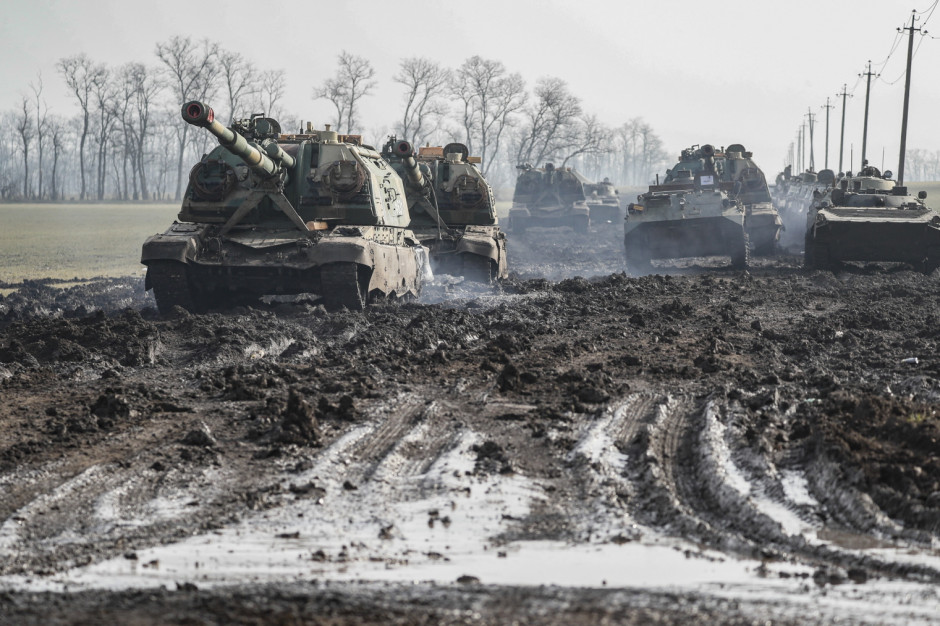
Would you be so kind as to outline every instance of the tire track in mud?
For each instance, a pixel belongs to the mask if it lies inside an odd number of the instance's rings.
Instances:
[[[632,502],[631,512],[639,522],[674,535],[731,553],[766,561],[800,560],[825,572],[834,567],[846,570],[849,577],[864,580],[870,573],[940,581],[940,571],[935,567],[893,559],[886,559],[840,548],[813,536],[824,525],[819,521],[829,513],[829,502],[853,511],[866,500],[835,479],[833,472],[819,474],[830,478],[814,478],[812,470],[802,477],[814,497],[823,489],[830,494],[816,503],[792,500],[775,463],[765,455],[755,456],[743,436],[727,424],[733,417],[728,406],[710,398],[698,402],[692,397],[671,398],[665,395],[657,405],[656,415],[628,449],[626,472],[634,483],[636,497]],[[881,528],[891,528],[893,523],[872,504],[864,508],[872,517],[862,517],[862,525],[847,527],[848,532],[871,533],[871,518],[886,522]]]
[[[635,485],[624,475],[628,460],[626,452],[656,408],[659,397],[654,393],[643,392],[630,395],[620,402],[611,404],[598,419],[588,424],[579,434],[576,445],[567,456],[566,464],[578,474],[577,487],[582,505],[558,512],[572,518],[571,525],[582,533],[603,540],[614,538],[618,541],[635,539],[639,533],[628,505],[636,496]]]

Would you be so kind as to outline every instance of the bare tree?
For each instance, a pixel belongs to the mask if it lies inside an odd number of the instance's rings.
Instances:
[[[259,110],[264,111],[267,115],[278,119],[282,117],[282,112],[278,103],[283,99],[286,89],[286,79],[285,72],[282,68],[281,70],[262,72],[260,79],[259,90],[256,97],[259,105]]]
[[[21,141],[20,149],[23,155],[24,174],[23,183],[23,198],[27,200],[30,196],[29,179],[29,150],[34,136],[29,99],[23,95],[21,102],[15,121],[15,127]]]
[[[133,170],[135,174],[135,179],[139,179],[140,189],[140,197],[145,200],[151,199],[146,165],[146,146],[151,133],[152,103],[165,85],[158,79],[155,71],[140,63],[128,63],[123,69],[126,86],[130,94],[132,109],[130,127],[132,131],[132,138],[135,144],[131,151],[133,160]]]
[[[544,78],[539,80],[535,88],[535,101],[523,111],[524,120],[516,155],[516,164],[529,163],[538,165],[560,153],[565,152],[577,141],[575,133],[571,132],[581,113],[580,99],[571,93],[565,81],[558,78]]]
[[[97,84],[103,81],[106,72],[104,65],[94,63],[82,52],[80,54],[60,59],[57,66],[62,74],[68,87],[75,95],[81,109],[82,123],[79,146],[79,157],[81,181],[80,199],[84,200],[86,196],[86,188],[84,152],[90,121],[90,107],[92,103],[92,95]]]
[[[611,134],[610,130],[599,121],[595,115],[586,115],[576,123],[574,130],[573,140],[567,153],[562,163],[563,168],[572,158],[584,155],[594,155],[602,153],[608,146],[608,140]]]
[[[59,190],[57,180],[57,173],[60,157],[65,149],[67,130],[66,126],[62,120],[56,116],[50,118],[48,128],[52,144],[52,160],[51,183],[50,199],[54,201],[59,200]]]
[[[446,105],[441,101],[442,91],[450,82],[450,70],[429,59],[421,57],[413,57],[400,60],[399,71],[393,79],[406,88],[404,113],[397,132],[400,137],[418,145],[424,143],[425,139],[437,129],[428,129],[429,124],[446,113]]]
[[[96,196],[99,201],[104,199],[107,170],[107,162],[112,132],[118,121],[118,117],[115,111],[114,104],[120,100],[117,87],[110,79],[110,73],[106,70],[102,81],[96,84],[94,94],[95,106],[97,114],[97,120],[94,126],[94,137],[97,143],[96,170]]]
[[[29,84],[34,96],[34,103],[36,119],[37,171],[38,181],[36,197],[42,200],[44,193],[43,186],[45,137],[48,124],[48,106],[41,97],[43,90],[43,84],[41,72],[37,72],[37,82]]]
[[[356,115],[356,106],[363,97],[370,95],[376,85],[374,80],[375,70],[367,59],[342,51],[338,57],[338,67],[336,75],[332,78],[326,80],[322,86],[314,90],[314,99],[326,99],[333,103],[337,113],[336,121],[337,131],[345,121],[345,132],[350,133],[358,127],[359,121]]]
[[[519,74],[508,74],[501,62],[474,56],[467,60],[454,74],[449,86],[451,92],[462,104],[461,112],[466,142],[472,153],[477,152],[482,158],[484,176],[494,165],[487,157],[498,155],[502,136],[507,127],[511,124],[513,114],[523,107],[527,99],[524,82]]]
[[[215,86],[215,76],[212,65],[217,55],[218,45],[205,40],[200,43],[194,42],[191,38],[175,36],[168,41],[156,44],[156,54],[165,67],[165,71],[176,91],[180,105],[191,99],[205,100],[212,92]],[[177,122],[181,128],[179,135],[177,167],[177,179],[174,199],[180,201],[182,190],[184,157],[189,125],[181,121]]]
[[[220,68],[220,77],[228,99],[228,105],[229,119],[234,120],[236,116],[247,117],[243,108],[247,100],[252,100],[261,91],[260,78],[257,70],[252,62],[246,59],[239,53],[221,49],[218,54],[218,61]]]

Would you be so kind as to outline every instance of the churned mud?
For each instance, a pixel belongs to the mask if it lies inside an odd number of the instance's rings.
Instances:
[[[925,276],[903,267],[853,265],[834,273],[805,271],[798,256],[759,257],[748,272],[732,271],[722,258],[656,264],[654,276],[630,277],[622,273],[622,244],[614,229],[597,229],[588,236],[534,229],[510,241],[512,279],[488,289],[440,275],[417,303],[375,306],[363,313],[329,313],[312,298],[264,302],[234,310],[160,318],[140,278],[102,279],[64,289],[41,281],[9,286],[0,308],[0,623],[333,623],[711,623],[931,623],[940,610],[940,275]]]

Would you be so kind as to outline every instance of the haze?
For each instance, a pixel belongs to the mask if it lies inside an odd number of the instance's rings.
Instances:
[[[909,23],[912,9],[924,12],[918,25],[931,29],[930,0],[810,2],[806,0],[772,3],[735,0],[712,3],[679,1],[659,3],[539,0],[448,2],[418,0],[399,3],[359,0],[352,2],[282,2],[277,6],[237,0],[213,4],[166,0],[157,4],[107,0],[91,3],[37,0],[28,3],[4,2],[0,12],[0,110],[12,109],[41,71],[51,111],[68,116],[77,112],[54,65],[60,58],[80,52],[112,66],[133,60],[155,65],[154,45],[175,35],[209,39],[243,53],[260,68],[285,69],[288,85],[284,108],[319,125],[333,117],[330,102],[312,99],[313,87],[333,75],[341,49],[365,57],[376,67],[379,84],[374,96],[364,99],[361,118],[368,132],[390,127],[399,119],[403,88],[391,80],[402,56],[427,56],[455,68],[473,54],[502,61],[509,71],[521,73],[530,87],[542,76],[559,76],[582,98],[584,109],[612,127],[638,116],[650,123],[672,155],[691,143],[745,143],[771,178],[782,165],[809,108],[818,115],[815,137],[816,167],[823,167],[826,97],[836,106],[831,117],[830,167],[837,168],[840,101],[835,96],[845,82],[854,94],[846,107],[846,169],[852,143],[858,167],[866,86],[858,78],[870,58],[882,78],[873,80],[868,155],[874,164],[890,169],[897,167],[907,36],[884,63],[897,39],[896,28]],[[933,117],[940,108],[940,87],[933,78],[940,63],[940,41],[916,35],[908,148],[940,149],[940,130]]]

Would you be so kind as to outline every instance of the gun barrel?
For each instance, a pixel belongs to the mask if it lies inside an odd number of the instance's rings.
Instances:
[[[199,101],[191,101],[182,106],[181,113],[183,120],[192,125],[204,128],[216,137],[221,145],[240,158],[258,174],[264,177],[275,176],[280,170],[279,166],[267,155],[248,143],[244,137],[228,128],[216,120],[214,112],[212,108]]]
[[[395,154],[401,158],[401,161],[410,184],[422,190],[428,184],[421,172],[417,162],[414,156],[414,150],[410,142],[402,140],[395,143],[394,148]]]
[[[295,159],[284,151],[278,143],[273,140],[269,140],[264,145],[265,153],[277,162],[288,168],[294,167]]]

